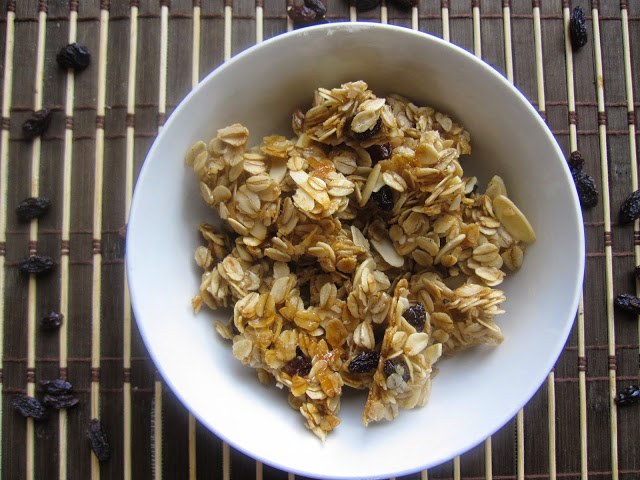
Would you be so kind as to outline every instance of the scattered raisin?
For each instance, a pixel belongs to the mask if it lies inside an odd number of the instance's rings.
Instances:
[[[577,192],[581,206],[585,208],[591,208],[597,205],[599,196],[594,181],[592,177],[582,172],[579,172],[573,176]]]
[[[379,352],[373,351],[364,351],[353,358],[353,360],[349,363],[348,368],[349,372],[356,374],[369,373],[377,369],[380,358]]]
[[[56,57],[57,62],[60,67],[66,69],[72,69],[79,72],[85,69],[90,65],[91,57],[90,53],[87,47],[76,44],[78,43],[73,43],[61,48]]]
[[[66,394],[70,393],[72,389],[72,385],[70,383],[60,379],[54,380],[44,380],[40,382],[41,387],[43,388],[44,392],[53,395],[59,395]]]
[[[325,0],[304,0],[304,5],[314,11],[316,15],[316,20],[321,19],[325,17],[327,11],[326,4]]]
[[[640,298],[632,295],[626,294],[621,294],[616,297],[615,302],[615,306],[621,310],[629,312],[635,314],[640,314]]]
[[[615,399],[618,406],[623,406],[630,405],[636,403],[640,403],[640,387],[636,385],[630,385],[617,393]]]
[[[569,26],[571,43],[574,50],[584,46],[587,42],[588,35],[586,23],[584,17],[584,13],[581,6],[577,6],[573,11],[570,20],[570,24]]]
[[[230,321],[231,324],[233,335],[239,335],[240,333],[240,332],[236,325],[234,321]]]
[[[580,151],[576,150],[576,151],[571,152],[569,159],[567,161],[571,172],[574,176],[581,172],[584,164],[584,160],[582,156]]]
[[[376,124],[371,128],[362,132],[354,132],[352,129],[352,133],[355,139],[359,141],[364,141],[369,139],[376,135],[380,131],[382,124],[382,120],[383,119],[379,118]]]
[[[381,0],[356,0],[355,5],[358,12],[363,12],[374,9],[380,5],[381,4]]]
[[[54,267],[54,263],[51,258],[46,256],[33,255],[29,257],[22,260],[19,265],[20,270],[26,273],[33,274],[40,274],[45,273],[49,271]]]
[[[29,197],[21,202],[16,209],[16,213],[19,221],[25,222],[40,217],[46,213],[50,205],[50,199],[43,197]]]
[[[35,398],[25,395],[20,394],[13,397],[11,403],[14,409],[16,410],[25,417],[30,417],[35,419],[33,420],[43,420],[48,417],[48,413],[44,406]]]
[[[61,313],[54,312],[50,312],[47,316],[43,317],[41,321],[41,326],[42,330],[51,332],[59,329],[62,324],[64,317]]]
[[[91,444],[91,448],[100,462],[106,462],[110,457],[110,448],[106,434],[101,425],[99,420],[95,418],[90,421],[87,436]]]
[[[391,188],[385,184],[378,192],[372,192],[371,197],[381,210],[388,211],[392,210],[394,206],[393,195]]]
[[[316,17],[316,12],[310,8],[305,5],[298,5],[294,6],[288,10],[288,15],[294,23],[296,28],[311,25],[315,21]]]
[[[292,377],[297,374],[302,377],[308,375],[311,369],[312,364],[310,359],[303,353],[298,346],[296,349],[296,357],[284,365],[283,371]]]
[[[64,409],[71,408],[78,404],[79,400],[71,394],[62,394],[54,395],[47,393],[44,397],[43,401],[46,406],[58,409]]]
[[[407,322],[415,328],[417,332],[422,332],[425,325],[426,319],[426,313],[424,304],[418,303],[414,306],[410,307],[403,313],[403,317],[407,320]]]
[[[51,111],[49,108],[45,108],[33,113],[31,117],[25,121],[22,127],[24,138],[30,140],[38,136],[41,136],[49,127],[51,120]]]
[[[409,8],[416,7],[420,4],[419,3],[420,0],[393,0],[393,3],[402,8]]]
[[[635,192],[631,193],[623,203],[620,208],[619,221],[622,224],[626,224],[640,218],[640,190],[636,190]]]
[[[410,373],[408,368],[404,361],[398,357],[394,357],[396,358],[385,360],[383,367],[383,372],[387,378],[394,373],[400,374],[406,383],[410,378]]]
[[[372,166],[376,165],[380,161],[390,158],[393,149],[390,143],[379,145],[373,145],[366,149],[370,156],[372,161]]]

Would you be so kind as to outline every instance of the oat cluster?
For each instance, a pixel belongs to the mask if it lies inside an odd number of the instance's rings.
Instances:
[[[322,439],[339,424],[340,393],[345,386],[368,390],[363,423],[396,418],[399,408],[408,409],[426,404],[439,357],[476,345],[497,345],[504,339],[494,317],[503,312],[504,293],[496,288],[504,279],[506,271],[520,268],[526,244],[536,240],[528,221],[510,200],[501,177],[494,177],[484,194],[478,194],[476,177],[464,178],[458,157],[470,153],[470,134],[448,117],[428,107],[419,107],[397,94],[377,98],[362,80],[331,89],[317,89],[310,110],[294,112],[292,125],[295,137],[267,136],[257,146],[249,148],[249,131],[239,123],[220,129],[210,143],[196,142],[186,154],[186,163],[194,169],[203,199],[219,213],[225,227],[218,229],[206,223],[199,226],[207,245],[196,248],[195,260],[203,270],[200,292],[191,302],[197,312],[205,303],[209,308],[233,307],[233,316],[228,323],[216,322],[216,332],[233,343],[233,355],[244,364],[254,368],[263,384],[275,378],[276,386],[290,390],[289,403],[306,418],[306,426]]]

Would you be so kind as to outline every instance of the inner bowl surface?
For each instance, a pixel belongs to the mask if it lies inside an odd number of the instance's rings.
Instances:
[[[134,314],[149,351],[165,380],[199,420],[232,445],[258,459],[287,471],[325,478],[389,477],[436,465],[475,446],[511,419],[536,391],[556,361],[568,336],[577,306],[584,268],[584,242],[581,213],[569,171],[557,143],[529,102],[496,71],[463,50],[434,37],[398,27],[363,23],[344,23],[307,28],[276,37],[242,53],[209,75],[176,109],[151,148],[136,185],[127,234],[127,267]],[[290,118],[295,106],[309,107],[314,89],[361,79],[378,95],[398,92],[419,105],[428,105],[452,116],[471,133],[473,154],[461,162],[466,175],[478,175],[482,189],[494,173],[503,176],[511,197],[527,216],[536,230],[538,241],[526,251],[523,268],[499,286],[506,292],[505,314],[496,319],[507,339],[497,348],[476,348],[439,362],[430,402],[424,408],[401,412],[397,419],[365,428],[360,420],[367,395],[345,391],[341,412],[342,424],[329,435],[324,445],[303,426],[303,418],[287,404],[286,393],[260,384],[253,372],[234,359],[229,343],[218,337],[213,328],[214,318],[228,319],[228,312],[216,313],[205,308],[194,316],[189,300],[198,292],[200,272],[192,257],[195,248],[202,243],[196,228],[201,221],[216,222],[216,215],[200,197],[194,174],[184,163],[184,153],[194,141],[212,139],[217,129],[239,121],[250,129],[252,146],[268,133],[291,135]]]

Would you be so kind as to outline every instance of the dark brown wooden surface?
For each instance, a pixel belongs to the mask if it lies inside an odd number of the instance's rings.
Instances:
[[[191,478],[287,478],[287,474],[265,465],[256,474],[256,462],[233,449],[225,456],[222,442],[198,423],[190,441],[188,413],[166,386],[161,387],[161,408],[156,404],[157,376],[133,320],[131,327],[131,371],[125,371],[124,244],[117,231],[125,224],[126,189],[127,101],[132,7],[138,5],[134,132],[134,176],[139,170],[160,124],[161,5],[161,0],[124,1],[0,0],[0,83],[5,78],[8,11],[15,9],[12,96],[1,101],[10,106],[10,116],[2,119],[8,147],[0,155],[7,168],[0,213],[6,220],[6,241],[0,245],[3,261],[1,399],[1,479],[56,478],[62,460],[71,479],[92,479],[91,454],[84,434],[90,417],[94,248],[94,168],[97,156],[98,59],[101,9],[109,11],[106,71],[104,170],[101,218],[100,417],[110,439],[113,456],[99,471],[101,478]],[[601,193],[608,187],[611,201],[584,212],[587,258],[584,291],[584,357],[579,357],[580,342],[577,322],[551,377],[523,410],[524,437],[518,437],[516,418],[491,437],[490,470],[486,469],[486,443],[428,472],[428,478],[640,479],[640,406],[618,409],[615,427],[611,428],[611,391],[640,381],[638,317],[607,310],[607,271],[611,271],[612,294],[637,292],[631,273],[638,259],[633,226],[617,226],[618,207],[633,188],[629,128],[627,79],[638,99],[640,92],[640,1],[570,2],[584,7],[589,30],[589,44],[572,55],[576,115],[569,111],[562,0],[421,0],[417,13],[417,28],[442,37],[444,12],[448,12],[451,41],[473,52],[474,46],[473,6],[479,7],[482,58],[506,76],[511,60],[515,85],[541,110],[565,153],[570,151],[570,125],[575,118],[577,144],[586,159],[585,169],[595,180]],[[69,37],[70,7],[78,3],[77,37],[93,54],[91,67],[75,76],[69,258],[68,375],[82,403],[68,414],[65,459],[61,459],[59,421],[55,414],[45,423],[37,424],[30,439],[25,420],[11,409],[11,396],[27,391],[28,309],[32,301],[36,319],[59,307],[62,288],[59,272],[37,280],[34,299],[28,295],[28,278],[17,271],[16,263],[29,253],[29,225],[17,222],[13,209],[31,190],[32,144],[22,140],[21,124],[33,111],[39,12],[47,12],[42,102],[54,109],[52,125],[42,140],[39,173],[39,193],[52,199],[52,210],[38,222],[37,251],[60,261],[62,253],[63,166],[67,75],[55,64],[55,54]],[[286,0],[172,0],[168,10],[166,97],[167,115],[191,89],[194,7],[200,7],[199,79],[224,62],[225,4],[232,8],[231,55],[256,43],[256,6],[264,6],[264,39],[287,30]],[[35,381],[60,376],[58,336],[35,331]],[[607,133],[599,136],[598,89],[592,8],[598,11]],[[534,39],[534,6],[540,5],[544,96],[544,106],[539,100]],[[412,11],[399,9],[388,0],[388,23],[412,27]],[[330,21],[349,20],[348,0],[327,0]],[[505,53],[504,7],[510,8],[508,19],[512,37],[512,60]],[[631,72],[625,72],[623,30],[629,26]],[[131,450],[125,449],[125,409],[131,412]],[[615,357],[609,358],[608,321],[614,321]],[[605,213],[611,212],[611,256],[607,256]],[[357,17],[361,20],[381,21],[381,7]],[[586,396],[580,396],[579,371],[585,370]],[[124,389],[130,373],[131,404],[126,406]],[[160,431],[163,442],[158,456],[153,454]],[[586,422],[586,438],[581,438],[580,421]],[[27,455],[29,441],[34,443],[33,460]],[[615,374],[616,386],[610,387],[609,373]],[[605,157],[600,152],[602,138],[606,139]],[[404,478],[425,478],[425,471]],[[195,452],[195,472],[188,462]],[[586,416],[580,416],[581,402],[586,406]],[[130,458],[131,471],[125,470],[125,459]],[[628,11],[628,23],[623,22],[622,10]],[[555,418],[549,423],[549,412],[555,410]]]

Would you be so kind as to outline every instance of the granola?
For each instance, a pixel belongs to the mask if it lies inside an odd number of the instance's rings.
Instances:
[[[233,307],[233,315],[227,323],[216,321],[216,332],[233,343],[233,356],[256,371],[260,380],[289,390],[289,403],[305,417],[307,427],[321,439],[339,424],[340,395],[344,386],[368,390],[363,423],[395,418],[400,410],[426,405],[439,358],[476,345],[498,345],[504,338],[495,320],[506,297],[497,287],[508,272],[520,269],[527,244],[535,242],[533,227],[510,199],[501,177],[493,177],[484,194],[477,193],[477,179],[464,177],[458,157],[471,152],[469,133],[447,116],[428,107],[419,107],[397,94],[377,98],[362,80],[331,89],[318,88],[309,111],[296,110],[291,121],[295,137],[269,136],[250,149],[248,129],[238,123],[219,130],[211,142],[196,142],[186,154],[186,163],[194,169],[203,199],[217,211],[225,227],[218,229],[206,223],[199,226],[207,245],[196,248],[195,261],[203,269],[200,293],[191,300],[196,313],[205,304],[210,308]]]

